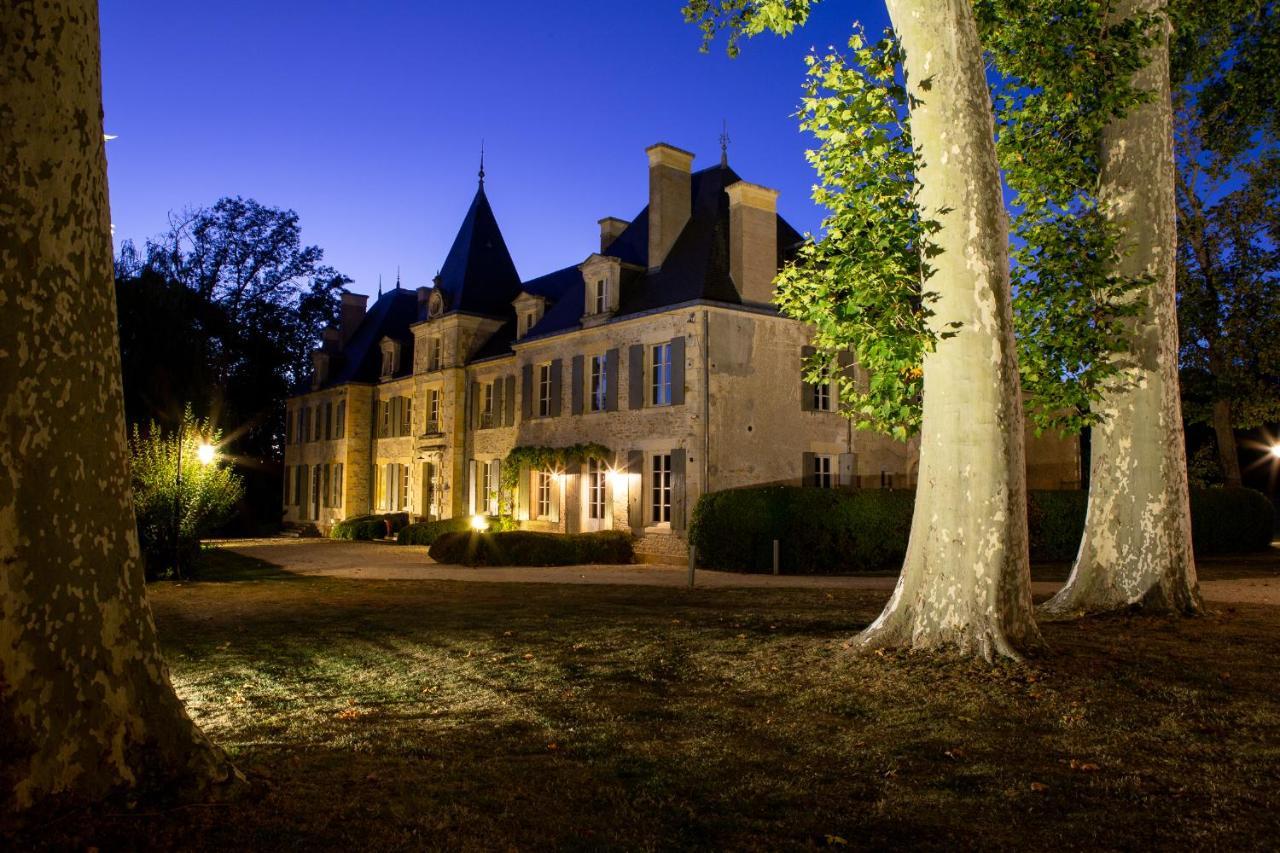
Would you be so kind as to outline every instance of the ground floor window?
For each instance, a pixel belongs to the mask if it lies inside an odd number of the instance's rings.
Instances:
[[[588,462],[587,491],[588,518],[592,520],[601,520],[605,518],[605,495],[606,473],[603,463],[597,460],[592,460]]]
[[[656,454],[652,457],[651,478],[650,517],[653,524],[669,523],[671,519],[672,475],[671,453]]]
[[[341,507],[343,503],[344,469],[344,463],[338,463],[333,466],[334,471],[333,476],[333,490],[331,507]]]
[[[283,496],[283,504],[287,507],[291,505],[291,481],[292,475],[291,466],[286,466],[285,470]]]
[[[539,471],[534,473],[535,517],[541,519],[547,519],[551,517],[551,494],[552,474],[548,471]]]
[[[834,487],[833,464],[833,458],[829,455],[813,455],[813,484],[819,488],[829,489]]]
[[[491,516],[496,516],[499,512],[500,466],[500,461],[495,459],[484,464],[485,502],[485,511]]]

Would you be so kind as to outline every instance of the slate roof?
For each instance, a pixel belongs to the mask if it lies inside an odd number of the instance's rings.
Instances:
[[[741,304],[741,299],[730,275],[729,250],[729,201],[725,188],[741,179],[728,165],[718,165],[691,174],[691,216],[659,270],[648,272],[648,206],[644,208],[603,253],[642,268],[645,272],[624,272],[617,316],[624,316],[696,300]],[[584,284],[575,265],[544,277],[567,276],[571,270],[576,279],[529,333],[529,338],[552,334],[579,327],[584,303]],[[802,240],[802,236],[779,215],[778,219],[778,267]]]
[[[418,320],[418,302],[416,291],[396,288],[382,294],[367,311],[355,333],[339,353],[332,355],[328,379],[320,388],[327,388],[351,382],[376,383],[381,376],[381,340],[387,336],[401,343],[401,358],[393,377],[398,378],[412,374],[414,346],[413,335],[409,327]],[[296,393],[307,393],[313,389],[308,381]]]
[[[511,312],[511,303],[521,291],[520,280],[481,182],[435,282],[436,286],[445,296],[445,312],[459,311],[502,318]]]

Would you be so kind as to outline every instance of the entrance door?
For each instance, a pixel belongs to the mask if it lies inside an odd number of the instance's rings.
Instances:
[[[296,498],[299,520],[307,520],[310,507],[308,497],[310,493],[310,468],[304,464],[299,467],[299,478],[297,484],[297,494]]]
[[[321,487],[321,465],[314,466],[311,486],[312,498],[311,502],[313,509],[310,517],[313,519],[318,519],[320,513]]]
[[[590,460],[587,464],[584,476],[582,526],[583,531],[594,531],[611,529],[611,515],[606,497],[607,472],[604,464],[597,460]]]

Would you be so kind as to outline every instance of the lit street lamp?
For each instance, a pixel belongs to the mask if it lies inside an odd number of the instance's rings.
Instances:
[[[185,436],[185,424],[179,428],[178,439],[176,473],[176,486],[174,502],[173,527],[174,551],[174,571],[177,579],[181,580],[181,544],[180,540],[182,477],[182,455]],[[216,460],[216,447],[203,440],[197,447],[197,458],[201,465],[208,466]]]

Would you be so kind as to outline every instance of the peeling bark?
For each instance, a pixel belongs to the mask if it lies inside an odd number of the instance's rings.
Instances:
[[[163,783],[201,786],[240,778],[222,753],[192,723],[172,689],[145,594],[128,474],[113,286],[101,99],[97,0],[10,0],[0,8],[0,344],[0,669],[0,808],[23,808],[48,795],[99,797],[118,786]]]
[[[1137,88],[1154,93],[1154,98],[1110,124],[1103,134],[1100,199],[1104,213],[1123,226],[1122,255],[1116,272],[1125,277],[1151,276],[1151,283],[1136,295],[1144,303],[1136,328],[1134,351],[1137,374],[1131,386],[1109,392],[1097,405],[1104,420],[1093,429],[1090,483],[1085,531],[1068,584],[1040,609],[1043,615],[1062,618],[1136,607],[1149,611],[1194,614],[1202,610],[1192,550],[1188,488],[1178,372],[1178,339],[1175,294],[1176,246],[1173,141],[1167,30],[1133,80]],[[1118,20],[1165,9],[1164,0],[1118,0],[1110,11]]]
[[[992,107],[970,0],[889,0],[888,9],[905,51],[913,138],[923,162],[918,174],[921,208],[943,226],[933,241],[943,252],[930,261],[935,273],[926,286],[938,294],[931,325],[940,334],[959,322],[958,335],[943,340],[924,359],[924,399],[917,495],[909,544],[900,580],[883,614],[856,639],[860,647],[952,648],[990,660],[997,656],[1014,657],[1042,643],[1033,618],[1029,575],[1023,423],[1012,321],[1008,252],[1008,225],[996,161]]]

